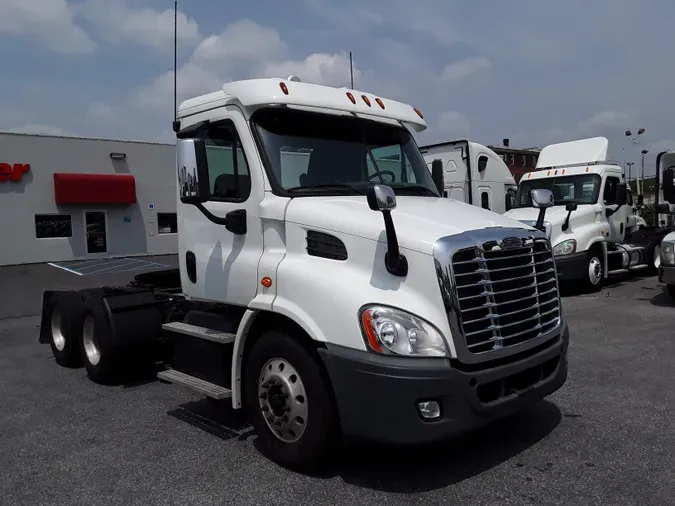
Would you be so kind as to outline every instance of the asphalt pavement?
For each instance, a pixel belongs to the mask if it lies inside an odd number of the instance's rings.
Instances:
[[[566,295],[563,305],[571,326],[570,375],[563,388],[534,408],[464,438],[429,447],[408,449],[366,446],[345,449],[329,469],[316,477],[289,472],[264,458],[256,449],[254,432],[225,405],[213,404],[178,386],[160,383],[151,378],[120,386],[99,386],[87,380],[83,370],[57,367],[48,346],[37,343],[39,301],[29,300],[42,289],[25,281],[57,284],[65,282],[74,287],[122,282],[138,272],[80,276],[58,269],[34,271],[30,265],[13,275],[25,283],[12,284],[0,270],[4,306],[0,313],[0,495],[2,504],[152,505],[157,504],[315,505],[506,504],[610,504],[671,505],[675,489],[675,308],[654,277],[635,278],[614,284],[596,295]],[[63,273],[73,278],[54,280]]]

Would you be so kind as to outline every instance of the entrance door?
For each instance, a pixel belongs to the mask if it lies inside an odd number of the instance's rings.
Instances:
[[[106,213],[103,211],[85,211],[85,234],[87,254],[103,254],[107,253],[107,226]]]

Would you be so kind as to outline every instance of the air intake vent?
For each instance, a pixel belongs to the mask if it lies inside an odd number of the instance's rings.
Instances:
[[[306,248],[308,255],[330,259],[343,261],[348,258],[346,247],[340,239],[332,235],[320,232],[309,230],[306,237],[307,246]]]

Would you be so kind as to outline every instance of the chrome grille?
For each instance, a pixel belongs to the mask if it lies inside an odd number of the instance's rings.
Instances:
[[[554,329],[560,321],[560,304],[554,263],[549,241],[544,238],[531,237],[507,237],[500,241],[490,240],[478,245],[457,250],[452,256],[452,269],[458,309],[458,321],[470,352],[477,353],[500,349],[534,339]]]

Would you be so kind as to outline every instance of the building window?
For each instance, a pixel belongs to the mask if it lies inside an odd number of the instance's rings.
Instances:
[[[534,156],[532,158],[532,166],[535,167],[536,167],[537,162],[537,158],[538,157]]]
[[[527,166],[527,159],[526,155],[522,155],[522,166],[525,167]]]
[[[71,215],[67,214],[35,214],[35,223],[36,239],[55,238],[68,238],[72,237],[72,224]]]
[[[514,154],[511,154],[509,155],[510,165],[515,165],[515,156]]]
[[[173,234],[177,233],[177,213],[157,213],[158,234]]]

